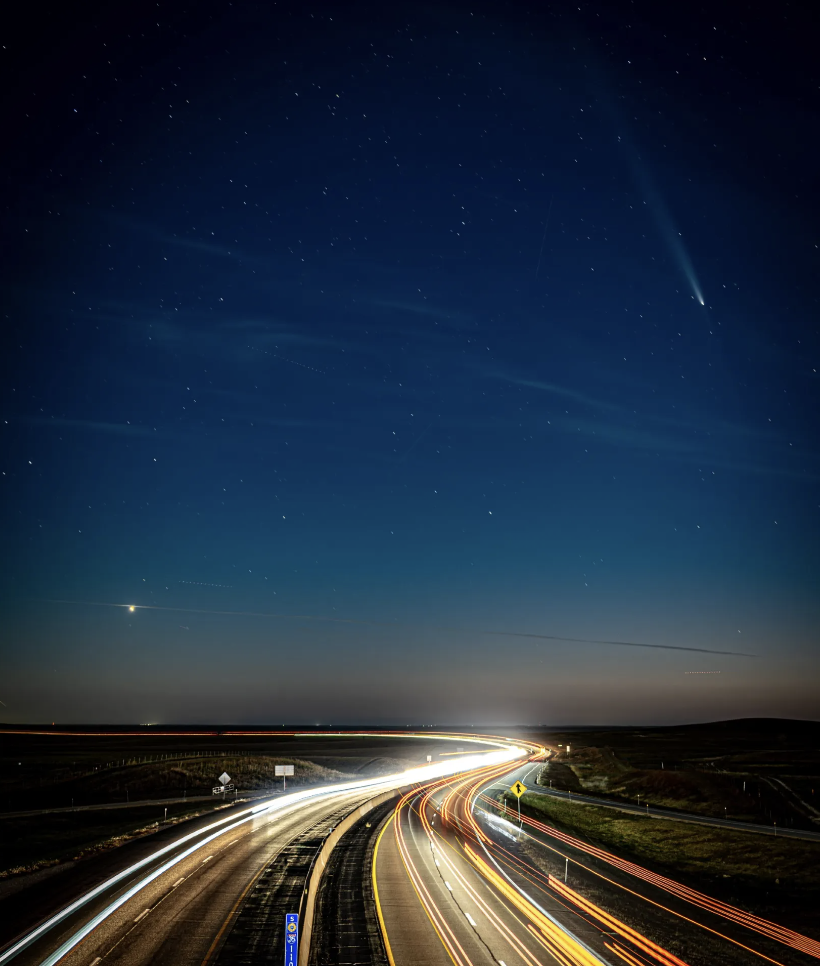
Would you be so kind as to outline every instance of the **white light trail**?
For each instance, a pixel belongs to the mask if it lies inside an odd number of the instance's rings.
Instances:
[[[370,790],[375,794],[415,783],[424,783],[459,772],[514,760],[527,754],[526,750],[510,742],[507,747],[480,755],[473,754],[421,766],[386,777],[354,781],[288,793],[274,800],[248,808],[191,833],[160,849],[105,881],[70,904],[29,932],[0,955],[0,964],[6,963],[61,922],[129,876],[188,842],[193,844],[138,881],[66,940],[61,946],[42,961],[41,966],[53,966],[100,924],[125,903],[157,878],[200,849],[226,833],[265,814],[280,813],[306,801],[342,795],[357,791]],[[465,735],[456,735],[447,740],[477,740]],[[406,737],[399,733],[389,737]]]

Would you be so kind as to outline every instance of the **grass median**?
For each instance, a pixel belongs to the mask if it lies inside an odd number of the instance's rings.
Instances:
[[[627,814],[612,809],[555,799],[548,796],[530,794],[522,797],[522,812],[625,858],[647,865],[672,876],[680,874],[687,878],[732,879],[763,889],[787,886],[790,892],[795,890],[820,896],[820,842],[791,839]]]

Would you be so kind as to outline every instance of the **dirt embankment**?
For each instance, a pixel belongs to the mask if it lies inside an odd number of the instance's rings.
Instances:
[[[749,781],[744,791],[744,776],[723,774],[693,767],[636,768],[621,759],[610,747],[583,747],[573,751],[569,758],[548,763],[539,776],[539,783],[560,789],[586,793],[611,799],[685,811],[706,816],[754,822],[768,822],[766,810],[762,807],[757,784]]]
[[[240,793],[281,788],[283,778],[275,776],[275,764],[294,764],[294,776],[288,779],[288,785],[295,786],[323,781],[340,781],[349,777],[353,769],[343,771],[310,761],[279,756],[226,755],[218,757],[168,759],[101,769],[52,783],[36,789],[19,788],[14,799],[14,810],[122,803],[148,799],[209,795],[213,787],[220,785],[219,776],[225,771]]]

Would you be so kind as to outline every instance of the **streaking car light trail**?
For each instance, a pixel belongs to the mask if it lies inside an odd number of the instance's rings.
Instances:
[[[476,867],[496,892],[527,919],[540,927],[528,938],[533,939],[556,960],[566,966],[601,966],[602,961],[587,947],[567,930],[545,915],[530,902],[525,895],[508,884],[484,863],[484,868]],[[524,961],[531,964],[539,962],[509,927],[505,925],[481,895],[450,860],[448,852],[456,853],[456,849],[433,828],[427,814],[434,788],[429,788],[416,811],[421,821],[438,865],[443,863],[449,877],[463,889],[501,936]],[[456,825],[463,830],[463,825],[451,811],[453,799],[467,800],[462,791],[466,784],[472,784],[477,776],[473,775],[454,786],[441,804],[440,813],[444,822]],[[397,809],[396,833],[405,866],[411,878],[418,877],[402,833],[399,808],[405,807],[411,796],[407,795]],[[477,780],[478,787],[505,773],[508,769],[487,770]],[[464,842],[463,847],[466,855],[475,866],[475,852]],[[452,957],[454,953],[439,931],[439,935]],[[452,778],[438,786],[453,783]]]
[[[518,895],[524,904],[521,909],[550,943],[555,943],[557,936],[572,935],[506,875],[499,864],[491,855],[491,850],[502,856],[512,858],[515,864],[527,868],[521,860],[495,845],[480,829],[474,818],[474,806],[476,798],[486,781],[471,779],[454,788],[469,824],[471,836],[476,839],[499,872],[494,871],[468,844],[464,846],[475,866],[484,876],[511,895]],[[585,909],[587,922],[591,909],[601,914],[591,916],[631,943],[644,955],[648,955],[663,966],[688,966],[684,962],[654,942],[588,902],[590,909]],[[627,961],[631,954],[626,950],[617,950],[605,943],[603,944]],[[594,957],[592,951],[574,936],[574,941],[589,955]],[[528,909],[536,910],[537,919],[530,916]],[[552,877],[548,876],[546,882],[552,886]],[[509,867],[513,865],[502,858],[502,862]],[[543,924],[544,920],[548,924],[546,930]],[[465,793],[468,784],[472,785]]]
[[[599,921],[616,933],[631,942],[648,955],[665,966],[688,966],[682,960],[648,940],[639,933],[613,916],[605,912],[551,875],[548,877],[549,885],[565,898],[569,900],[593,918]]]
[[[473,757],[442,760],[382,778],[366,779],[288,793],[271,802],[262,803],[210,824],[175,841],[137,862],[103,882],[43,922],[17,941],[0,955],[0,964],[6,963],[61,922],[129,876],[189,842],[193,844],[129,888],[126,892],[73,934],[54,952],[42,961],[41,966],[53,966],[103,921],[160,875],[213,840],[247,822],[294,807],[303,801],[338,795],[359,790],[385,791],[411,784],[426,783],[462,771],[509,762],[526,754],[518,743],[510,742],[506,749],[487,752],[483,760]]]
[[[472,966],[472,961],[458,940],[440,908],[422,880],[408,847],[402,826],[403,814],[412,808],[410,801],[419,794],[415,791],[404,796],[397,807],[394,816],[393,828],[401,859],[415,892],[437,935],[456,966]],[[488,922],[498,930],[528,966],[542,966],[541,962],[534,957],[509,928],[505,926],[483,899],[465,882],[459,872],[448,862],[443,852],[434,845],[429,824],[426,820],[426,808],[433,792],[448,784],[451,778],[427,787],[420,810],[415,810],[422,817],[434,854],[440,856],[447,865],[452,878],[467,890],[479,909],[487,916]],[[508,769],[484,769],[483,780],[492,779]]]
[[[44,603],[65,604],[126,609],[130,612],[145,610],[169,612],[284,620],[288,619],[398,629],[418,629],[442,631],[452,633],[586,644],[620,647],[628,647],[713,654],[736,657],[756,657],[746,652],[693,647],[682,645],[656,644],[616,640],[588,639],[516,631],[479,629],[441,625],[431,625],[394,621],[394,622],[304,614],[248,611],[231,611],[185,608],[150,604],[146,605],[93,601],[82,601],[62,599],[43,599]]]
[[[780,962],[696,920],[686,916],[631,889],[572,858],[573,865],[600,879],[614,888],[618,888],[666,913],[670,914],[771,963],[775,966],[785,966]],[[491,840],[478,829],[482,845],[486,851],[494,856],[493,860],[499,867],[503,866],[525,878],[535,886],[543,890],[548,884],[548,877],[535,867],[526,863]],[[519,826],[499,817],[497,820],[503,827],[498,830],[514,840]],[[553,852],[561,858],[567,858],[566,854],[539,840],[535,839],[542,847]],[[569,908],[562,900],[561,905]]]
[[[523,824],[646,882],[693,905],[816,958],[820,958],[820,942],[721,901],[714,899],[687,886],[652,872],[642,867],[573,837],[526,815],[521,814]],[[714,933],[724,939],[772,962],[776,961],[695,920],[687,920],[706,930]],[[486,795],[478,795],[483,803],[498,809],[498,802]],[[666,911],[681,918],[688,918],[667,907],[661,906]],[[580,866],[598,877],[606,878],[592,868]],[[608,878],[607,881],[621,888],[626,888]],[[648,902],[658,905],[640,894],[634,893]]]
[[[550,891],[550,877],[491,840],[481,829],[475,820],[474,813],[477,801],[482,798],[481,789],[487,787],[486,779],[475,782],[465,795],[463,791],[467,783],[463,783],[447,796],[442,805],[449,808],[454,796],[465,806],[469,835],[480,844],[489,859],[511,887],[523,896],[547,918],[552,919],[541,906],[507,875],[503,866],[520,875],[544,892]],[[780,962],[702,923],[681,914],[634,891],[573,859],[575,865],[613,886],[620,889],[653,906],[725,940],[751,954],[779,966],[784,966]],[[642,965],[623,949],[603,944],[624,961]],[[499,817],[497,821],[508,827],[510,831],[501,830],[512,839],[518,838],[518,827]],[[565,854],[538,839],[532,840],[565,859]],[[672,955],[641,935],[637,934],[643,942],[667,955]],[[576,912],[562,899],[559,903],[572,912]],[[642,951],[639,955],[647,953],[639,944],[635,943]],[[459,828],[465,828],[464,824],[458,820]],[[582,917],[592,922],[585,913]],[[490,799],[497,808],[499,803]],[[492,818],[492,813],[486,813]]]

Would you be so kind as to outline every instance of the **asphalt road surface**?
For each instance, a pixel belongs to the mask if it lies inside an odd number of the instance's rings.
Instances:
[[[97,966],[101,963],[128,966],[209,966],[215,964],[281,963],[284,951],[284,915],[298,910],[312,862],[326,838],[343,817],[374,796],[408,783],[408,773],[298,791],[250,806],[239,804],[144,842],[110,860],[106,877],[99,874],[106,862],[97,863],[95,875],[83,863],[35,889],[21,891],[0,903],[0,943],[0,966],[13,962],[18,966]],[[418,771],[414,780],[428,780],[429,775],[466,767],[458,757],[448,757]],[[511,751],[487,749],[494,757],[509,761]],[[344,872],[348,879],[355,874],[355,863]],[[36,900],[28,908],[26,898]]]
[[[154,879],[96,926],[83,940],[60,959],[61,966],[89,966],[103,962],[120,966],[199,966],[220,961],[221,950],[247,906],[242,901],[269,872],[281,884],[275,873],[278,859],[298,837],[318,830],[320,836],[352,809],[373,795],[372,791],[361,789],[297,803],[274,813],[264,813],[229,830],[191,853]],[[182,845],[122,881],[51,930],[13,959],[15,966],[36,966],[48,962],[61,945],[140,879],[187,849]],[[285,911],[296,910],[271,907],[267,910],[281,925]],[[264,924],[257,920],[255,926],[260,930]],[[285,901],[293,901],[292,891]]]
[[[658,875],[548,827],[524,821],[520,830],[514,808],[505,817],[490,800],[480,797],[481,788],[502,785],[507,789],[524,769],[518,768],[496,779],[477,784],[474,778],[451,779],[430,793],[422,791],[406,798],[381,834],[375,861],[378,903],[395,966],[504,964],[510,966],[560,963],[587,966],[598,963],[663,964],[667,966],[742,966],[752,963],[798,966],[820,959],[820,943]]]
[[[311,966],[350,963],[372,966],[478,966],[485,963],[500,966],[579,966],[663,964],[667,966],[735,966],[755,962],[794,966],[820,960],[820,943],[606,852],[536,820],[499,805],[491,796],[520,779],[531,789],[540,763],[513,766],[509,762],[431,781],[359,821],[346,833],[330,860],[318,898]],[[191,823],[189,832],[143,844],[119,879],[16,955],[15,966],[194,966],[247,966],[283,963],[283,914],[297,910],[311,862],[327,834],[348,813],[385,786],[330,790],[325,797],[278,799],[271,813],[239,805]],[[0,917],[12,907],[0,903]]]
[[[560,963],[590,966],[601,962],[585,945],[591,928],[579,922],[574,935],[556,925],[524,899],[534,917],[530,920],[515,903],[518,898],[500,875],[495,882],[478,871],[467,850],[481,849],[471,830],[465,803],[468,789],[476,779],[464,778],[406,797],[381,835],[375,863],[378,902],[391,954],[397,966],[435,966],[493,964],[512,966]]]

